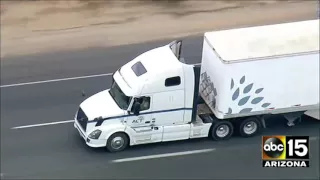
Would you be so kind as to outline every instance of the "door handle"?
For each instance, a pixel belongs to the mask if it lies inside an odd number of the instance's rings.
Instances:
[[[145,123],[150,123],[150,121],[146,121]]]

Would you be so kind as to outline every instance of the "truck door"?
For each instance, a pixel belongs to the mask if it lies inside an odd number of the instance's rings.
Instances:
[[[152,96],[144,96],[138,98],[137,101],[140,102],[140,110],[139,115],[134,115],[131,111],[131,116],[127,117],[127,128],[130,128],[131,134],[133,135],[133,139],[135,143],[136,144],[140,144],[157,142],[161,142],[162,138],[163,128],[154,126],[154,121],[152,117]]]
[[[173,90],[166,92],[155,93],[153,96],[154,103],[153,104],[153,108],[156,113],[153,113],[153,118],[155,121],[155,125],[163,127],[163,132],[162,141],[170,141],[188,139],[190,135],[190,124],[184,121],[184,114],[190,112],[185,112],[184,108],[184,94],[185,96],[184,90]]]

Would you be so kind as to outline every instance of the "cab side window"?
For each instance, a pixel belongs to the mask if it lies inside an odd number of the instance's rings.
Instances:
[[[142,97],[140,98],[139,99],[140,103],[141,103],[140,107],[140,111],[144,111],[150,109],[150,97]]]
[[[165,82],[165,86],[167,87],[172,86],[176,86],[181,84],[181,78],[178,76],[174,77],[171,77],[166,79]]]

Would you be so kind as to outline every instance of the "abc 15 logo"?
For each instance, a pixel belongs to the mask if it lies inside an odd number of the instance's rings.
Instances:
[[[265,160],[278,160],[297,159],[309,159],[309,137],[307,136],[263,136],[262,139],[262,159]]]

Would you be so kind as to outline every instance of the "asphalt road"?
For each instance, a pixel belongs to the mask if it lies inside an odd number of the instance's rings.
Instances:
[[[149,179],[153,178],[208,179],[319,179],[319,140],[320,122],[308,118],[299,126],[292,128],[287,128],[282,125],[284,119],[278,118],[270,124],[271,128],[262,133],[267,134],[308,135],[313,137],[310,144],[311,161],[310,168],[300,169],[295,168],[291,169],[261,168],[260,137],[245,139],[235,138],[225,142],[214,142],[207,139],[138,146],[116,154],[109,154],[103,149],[94,149],[88,148],[73,127],[72,123],[57,124],[45,126],[20,129],[11,129],[12,127],[71,120],[80,102],[84,99],[81,95],[81,91],[85,91],[88,96],[109,87],[111,82],[110,75],[90,78],[70,80],[1,88],[1,168],[2,178],[34,178],[40,179],[53,178],[71,178],[85,179],[92,178],[115,179]],[[99,74],[112,73],[122,65],[144,51],[162,45],[167,44],[170,40],[108,48],[93,48],[82,51],[68,52],[1,59],[1,86],[5,85],[54,79]],[[200,63],[202,37],[189,37],[184,39],[183,55],[188,63]],[[112,162],[118,159],[170,153],[184,152],[211,148],[210,152],[136,161],[122,162]]]

